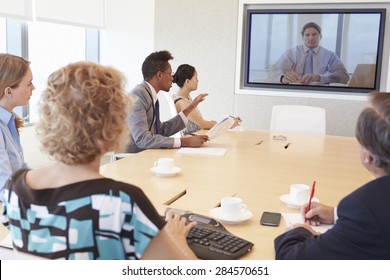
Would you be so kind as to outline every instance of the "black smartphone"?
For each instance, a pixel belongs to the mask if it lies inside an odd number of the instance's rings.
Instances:
[[[268,226],[278,226],[280,222],[281,217],[281,213],[272,212],[268,212],[264,211],[262,215],[260,220],[260,224]]]

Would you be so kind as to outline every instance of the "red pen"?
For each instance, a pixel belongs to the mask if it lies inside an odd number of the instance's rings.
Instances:
[[[305,217],[304,221],[306,224],[307,219],[306,216],[307,212],[311,209],[311,203],[314,196],[316,182],[314,179],[313,183],[310,196],[309,200],[308,205],[305,212]]]

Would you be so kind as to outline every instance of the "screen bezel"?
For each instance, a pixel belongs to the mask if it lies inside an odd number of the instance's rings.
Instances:
[[[260,5],[254,5],[254,7],[249,6],[243,11],[244,15],[243,20],[244,24],[242,34],[243,35],[242,46],[240,80],[240,86],[239,90],[245,89],[254,90],[258,89],[259,90],[278,90],[282,89],[292,93],[291,96],[294,96],[295,91],[304,92],[309,95],[319,93],[353,94],[354,95],[367,96],[368,93],[372,91],[378,91],[381,87],[382,65],[384,46],[384,41],[386,12],[386,8],[380,7],[374,9],[370,8],[348,8],[344,7],[336,9],[334,8],[312,8],[308,9],[292,8],[288,7],[284,8],[271,9],[267,7],[263,8],[264,9],[257,7]],[[270,13],[274,14],[277,13],[309,14],[324,13],[340,13],[344,14],[349,13],[365,13],[376,13],[380,15],[380,23],[378,44],[375,71],[376,73],[374,87],[372,88],[361,88],[340,86],[294,85],[288,85],[277,83],[260,83],[248,82],[249,64],[249,52],[248,52],[250,36],[249,37],[250,28],[248,28],[251,14],[255,14],[256,13],[261,13],[265,14]]]

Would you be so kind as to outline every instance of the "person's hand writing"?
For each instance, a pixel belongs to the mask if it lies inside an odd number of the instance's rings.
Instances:
[[[302,227],[306,229],[310,232],[315,236],[321,235],[320,234],[320,233],[314,230],[310,225],[306,224],[294,224],[286,228],[285,232],[287,232],[294,229],[298,227]]]
[[[234,128],[240,125],[241,123],[241,118],[238,116],[234,118],[234,122],[232,126],[230,127],[233,128]]]
[[[184,147],[198,147],[202,146],[204,142],[208,141],[209,139],[207,135],[195,135],[197,136],[186,137],[182,137],[181,140],[181,146]]]
[[[282,83],[287,84],[294,83],[298,83],[302,82],[300,80],[301,78],[299,74],[293,71],[288,71],[284,76],[282,80]]]
[[[308,204],[305,204],[302,208],[302,215],[304,219],[306,218],[307,219],[306,223],[311,224],[309,225],[317,226],[321,224],[333,224],[334,222],[334,208],[326,205],[315,202],[311,202],[311,209],[307,210]]]
[[[316,74],[307,74],[305,75],[300,79],[301,83],[306,85],[311,83],[314,82],[320,82],[320,76]]]

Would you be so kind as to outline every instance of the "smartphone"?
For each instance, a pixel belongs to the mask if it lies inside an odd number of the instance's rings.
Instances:
[[[280,222],[281,217],[281,213],[272,212],[268,212],[264,211],[262,215],[260,220],[260,224],[268,226],[278,226]]]

